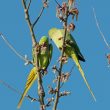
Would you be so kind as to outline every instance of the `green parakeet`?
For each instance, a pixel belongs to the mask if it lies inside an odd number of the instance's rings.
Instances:
[[[86,84],[89,90],[95,101],[96,101],[96,99],[87,81],[81,66],[79,61],[82,60],[80,61],[85,61],[85,60],[82,54],[81,53],[79,48],[75,40],[69,32],[67,32],[66,35],[66,40],[65,38],[66,44],[66,46],[64,50],[64,54],[68,57],[72,58],[79,70],[84,80],[84,81]],[[53,28],[49,30],[49,36],[54,42],[59,49],[62,50],[63,41],[64,33],[64,29],[61,29]]]
[[[38,61],[40,69],[45,71],[50,63],[52,56],[53,47],[50,43],[49,45],[49,41],[48,37],[44,36],[40,39],[39,43],[40,49],[40,51],[38,55]],[[21,105],[23,100],[26,95],[28,91],[31,87],[32,85],[38,77],[38,73],[37,75],[36,70],[37,72],[36,67],[33,67],[28,76],[24,91],[19,102],[17,107],[20,108]],[[35,63],[36,57],[35,59],[36,50],[38,49],[34,48],[32,49],[33,63]]]

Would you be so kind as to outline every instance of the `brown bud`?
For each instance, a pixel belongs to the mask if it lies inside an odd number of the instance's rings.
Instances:
[[[57,68],[55,64],[52,68],[52,69],[55,74],[57,70]]]
[[[62,4],[62,8],[66,8],[67,6],[66,2],[63,2]]]
[[[64,57],[59,57],[59,60],[57,61],[61,62],[62,60],[63,64],[67,63],[68,57],[66,56],[62,56]]]
[[[54,89],[50,86],[48,87],[49,89],[48,93],[51,94],[55,94],[57,91],[58,90]]]
[[[66,82],[68,79],[70,75],[69,73],[65,73],[67,74],[62,74],[61,77],[61,82]]]
[[[64,92],[60,92],[60,97],[70,95],[72,93],[68,91],[62,91]]]
[[[45,105],[41,105],[40,108],[40,110],[45,110]]]
[[[48,7],[48,3],[46,2],[44,2],[43,5],[46,9]]]
[[[71,22],[69,26],[70,30],[74,31],[73,30],[75,29],[75,25],[72,23]]]
[[[79,12],[77,8],[72,8],[74,9],[69,10],[69,13],[72,15],[76,14],[74,15],[76,15],[76,19],[77,21]]]

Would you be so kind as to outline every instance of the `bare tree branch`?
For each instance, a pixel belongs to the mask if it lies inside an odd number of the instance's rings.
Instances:
[[[41,110],[45,110],[44,105],[45,105],[44,102],[45,93],[44,90],[42,83],[42,77],[41,77],[39,65],[38,60],[39,49],[39,45],[36,40],[33,27],[31,22],[28,10],[26,6],[25,0],[22,0],[22,2],[24,9],[25,14],[25,18],[28,24],[28,28],[29,27],[32,39],[32,44],[35,49],[37,49],[36,52],[35,56],[36,60],[35,64],[36,62],[35,66],[37,71],[36,72],[38,75],[38,93],[39,97],[40,105]]]
[[[1,85],[2,84],[9,89],[16,93],[20,95],[22,95],[22,92],[21,92],[17,89],[13,87],[4,81],[2,80],[0,80]],[[26,95],[25,97],[30,100],[32,101],[30,102],[35,101],[40,101],[38,99],[34,98],[29,95]]]
[[[32,43],[34,47],[35,46],[37,42],[36,41],[36,40],[33,28],[31,22],[30,18],[27,7],[25,1],[26,0],[22,0],[22,2],[24,9],[25,14],[25,18],[28,24],[30,31],[32,39]]]
[[[57,0],[54,0],[59,7],[61,7],[61,6],[58,2]]]
[[[33,24],[33,28],[34,28],[36,24],[39,20],[43,13],[43,12],[45,8],[43,3],[43,7],[42,7],[40,12],[38,16]],[[45,0],[44,4],[45,3],[48,1],[46,0]]]
[[[96,9],[92,8],[93,9],[93,13],[96,23],[97,29],[98,27],[99,32],[103,39],[105,44],[106,44],[107,48],[110,49],[110,46],[107,41],[105,37],[100,28],[99,23],[96,16],[95,10]]]
[[[60,65],[59,72],[57,85],[57,89],[56,96],[53,108],[53,110],[56,110],[57,108],[57,107],[59,100],[60,87],[61,81],[60,83],[61,72],[62,74],[63,61],[61,60]],[[64,24],[64,31],[63,44],[61,56],[61,58],[64,56],[65,40],[66,38],[67,29],[67,25],[68,15],[67,14],[68,10],[67,9],[66,16]]]
[[[30,0],[27,7],[27,10],[29,10],[32,0]]]
[[[49,98],[47,104],[44,106],[48,107],[52,105],[50,104],[54,101],[55,93],[54,96],[51,98]]]
[[[62,82],[64,80],[65,82],[64,74],[63,76],[62,70],[64,62],[64,58],[62,57],[64,57],[64,53],[66,46],[66,41],[65,43],[66,38],[66,34],[68,30],[68,23],[67,25],[68,18],[70,14],[69,13],[69,8],[67,4],[65,3],[67,2],[63,2],[61,7],[58,2],[57,1],[57,0],[54,1],[60,6],[57,8],[57,17],[63,22],[64,34],[62,38],[63,38],[63,43],[61,48],[62,52],[61,50],[60,66],[58,70],[56,69],[58,68],[54,68],[53,67],[53,71],[55,69],[55,72],[56,70],[58,74],[57,81],[57,86],[55,90],[51,89],[53,90],[53,93],[55,91],[56,97],[54,103],[53,110],[56,110],[59,102],[60,96],[66,96],[71,92],[63,91],[65,92],[60,92],[61,87],[64,85],[64,82],[61,84],[61,80]],[[72,71],[74,67],[74,65],[70,71],[70,76]],[[66,77],[68,80],[69,75],[68,77],[69,74],[65,74],[68,76]],[[65,60],[66,62],[66,57]]]
[[[60,79],[62,70],[63,64],[61,60],[59,71],[59,76],[58,77],[57,88],[56,97],[53,109],[54,110],[58,109],[57,108],[58,103],[59,99],[60,87],[60,82],[61,84]],[[63,43],[64,44],[66,33],[67,29],[65,29],[65,31]],[[61,57],[63,57],[64,53],[64,49],[63,48]]]
[[[45,8],[44,5],[41,10],[39,15],[33,24],[33,26],[34,28],[36,24],[42,15]]]
[[[16,50],[9,42],[1,32],[0,35],[1,37],[11,50],[21,59],[27,63],[25,64],[33,64],[32,61],[31,61],[24,57],[16,51]]]

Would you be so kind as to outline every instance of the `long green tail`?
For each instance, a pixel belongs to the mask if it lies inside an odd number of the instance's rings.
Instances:
[[[86,85],[90,92],[94,100],[96,101],[95,95],[93,93],[87,81],[81,66],[77,57],[75,54],[72,54],[71,56],[74,61],[76,64],[76,65],[78,68],[83,78],[85,83],[86,83]]]
[[[24,91],[22,95],[18,104],[17,108],[20,108],[24,98],[26,95],[28,91],[31,87],[34,82],[38,77],[38,75],[36,73],[36,67],[33,67],[35,68],[31,68],[33,69],[31,70],[29,75],[28,76],[28,77]]]

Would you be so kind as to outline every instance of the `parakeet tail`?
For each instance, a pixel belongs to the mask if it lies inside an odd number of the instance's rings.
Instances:
[[[22,103],[24,98],[26,95],[28,91],[31,87],[34,82],[38,77],[38,75],[36,73],[36,67],[34,67],[33,69],[32,67],[32,71],[31,69],[29,76],[28,74],[28,78],[26,84],[25,89],[21,97],[17,107],[19,109]]]
[[[76,65],[78,68],[83,78],[85,83],[86,83],[86,85],[88,88],[95,102],[96,100],[95,95],[93,93],[87,81],[81,66],[76,55],[75,54],[71,54],[73,55],[71,56],[74,61],[76,64]]]

